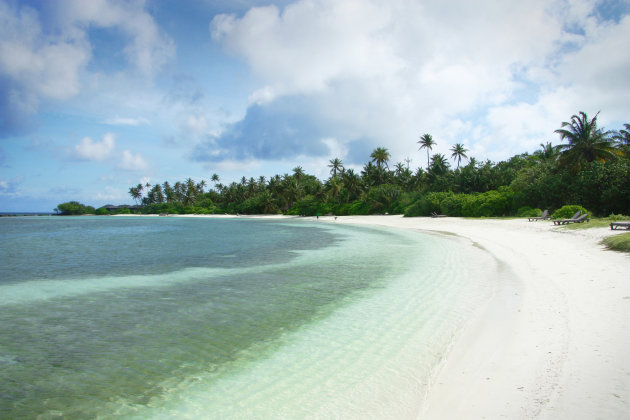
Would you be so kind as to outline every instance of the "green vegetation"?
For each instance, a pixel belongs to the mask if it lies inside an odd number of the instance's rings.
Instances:
[[[630,252],[630,232],[624,233],[609,236],[603,239],[602,243],[609,249],[619,251]]]
[[[583,207],[578,205],[566,205],[555,211],[552,215],[552,219],[567,219],[572,218],[579,210],[581,214],[585,214],[592,215],[592,213],[587,210]]]
[[[59,204],[57,208],[54,209],[55,213],[63,215],[75,215],[94,214],[95,212],[94,207],[84,205],[78,202],[74,201],[70,201],[65,203]]]
[[[564,229],[573,230],[585,229],[603,227],[609,227],[610,223],[616,221],[630,221],[630,216],[626,216],[617,214],[612,214],[607,217],[597,218],[592,219],[587,223],[576,223],[563,226]]]
[[[574,207],[562,207],[571,204],[594,217],[617,213],[627,213],[630,208],[630,141],[628,137],[629,124],[617,133],[597,128],[597,115],[592,118],[581,112],[562,124],[556,132],[564,143],[554,147],[548,141],[532,154],[522,153],[502,162],[480,161],[467,155],[468,150],[460,142],[450,148],[454,170],[446,155],[429,153],[436,143],[430,134],[423,134],[417,142],[419,150],[427,149],[427,168],[409,169],[409,159],[392,165],[390,152],[384,147],[377,147],[359,172],[346,167],[340,158],[329,160],[330,177],[323,181],[304,172],[301,166],[295,167],[291,174],[245,179],[225,185],[217,174],[210,176],[211,187],[204,181],[196,182],[189,178],[183,182],[139,185],[129,188],[129,194],[140,207],[130,211],[145,213],[198,213],[324,215],[404,214],[409,217],[430,215],[434,213],[464,217],[539,216],[547,208],[558,218],[571,217],[575,212]]]

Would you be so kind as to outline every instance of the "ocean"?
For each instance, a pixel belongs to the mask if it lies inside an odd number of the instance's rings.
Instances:
[[[305,219],[133,217],[0,217],[0,418],[80,419],[91,418],[354,418],[415,417],[422,409],[422,403],[453,339],[476,309],[489,300],[498,282],[500,269],[490,254],[459,237],[411,231],[362,227]]]

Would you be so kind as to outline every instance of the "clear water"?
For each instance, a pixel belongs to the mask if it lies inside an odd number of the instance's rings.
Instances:
[[[492,292],[498,268],[490,255],[458,238],[293,220],[91,217],[0,218],[0,418],[379,418],[385,416],[410,417],[417,414],[436,367],[441,361],[453,337],[477,305],[486,300]]]

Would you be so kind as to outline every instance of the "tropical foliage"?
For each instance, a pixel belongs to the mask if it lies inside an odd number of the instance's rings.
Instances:
[[[94,214],[95,212],[94,207],[84,205],[76,201],[71,201],[64,203],[60,204],[54,209],[55,213],[62,215],[75,215]]]
[[[291,214],[296,215],[403,214],[410,216],[426,216],[434,212],[454,216],[540,215],[540,209],[556,210],[565,205],[578,204],[592,211],[593,215],[630,214],[630,161],[628,132],[630,125],[616,133],[597,127],[597,116],[590,118],[581,111],[556,130],[562,143],[555,147],[548,141],[531,154],[523,153],[501,162],[481,161],[467,155],[468,150],[459,142],[450,149],[455,168],[450,165],[446,156],[440,153],[428,154],[436,143],[430,134],[424,134],[418,142],[420,149],[427,149],[427,168],[409,169],[409,161],[390,164],[391,155],[386,148],[378,147],[370,154],[370,160],[359,170],[350,169],[338,158],[330,159],[328,166],[330,177],[323,181],[305,172],[301,166],[296,166],[291,173],[271,177],[243,178],[238,182],[224,184],[216,173],[210,175],[211,188],[204,181],[196,182],[189,178],[182,182],[138,185],[129,189],[130,197],[143,207],[139,211],[145,213],[168,213]]]

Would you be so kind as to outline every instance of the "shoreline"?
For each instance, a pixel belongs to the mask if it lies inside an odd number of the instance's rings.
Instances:
[[[604,237],[620,233],[603,227],[580,230],[567,230],[543,221],[529,222],[525,219],[406,218],[400,216],[319,216],[319,222],[376,226],[457,235],[468,239],[494,256],[506,269],[505,279],[489,302],[478,309],[457,336],[434,377],[427,396],[418,395],[418,405],[423,408],[416,418],[439,419],[523,418],[564,419],[622,418],[630,416],[630,313],[630,255],[608,250],[599,243]],[[170,217],[215,217],[318,220],[314,217],[227,215],[173,215]]]
[[[469,239],[488,251],[509,268],[510,272],[492,300],[478,311],[459,334],[438,371],[419,418],[528,418],[568,419],[621,418],[630,415],[630,313],[630,256],[605,249],[598,241],[615,232],[608,229],[566,230],[541,222],[531,222],[521,219],[403,218],[399,216],[347,216],[337,218],[336,223],[362,224],[455,234]]]

